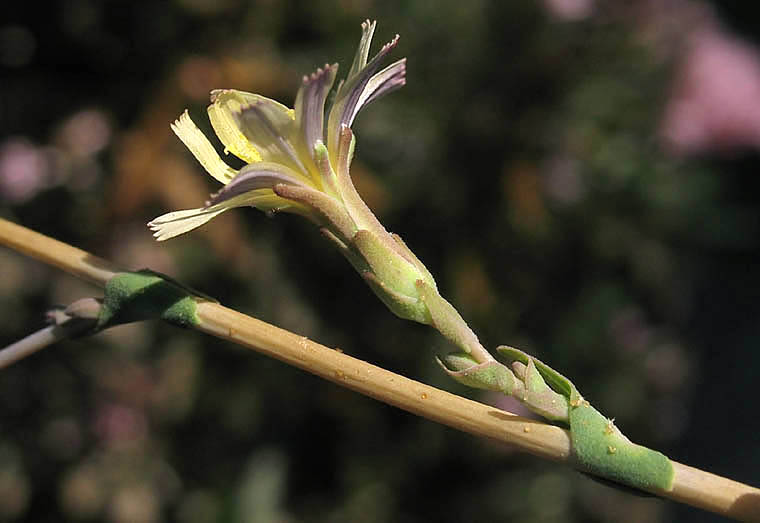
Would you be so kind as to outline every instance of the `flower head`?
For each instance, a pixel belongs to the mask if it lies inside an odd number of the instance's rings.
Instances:
[[[292,109],[264,96],[230,89],[212,90],[208,114],[214,130],[226,150],[247,163],[237,171],[224,161],[185,111],[171,127],[211,176],[225,186],[212,195],[203,207],[171,212],[152,220],[149,225],[160,242],[201,226],[218,215],[234,207],[251,206],[267,211],[286,211],[304,215],[330,230],[342,240],[347,240],[358,230],[366,227],[363,210],[351,212],[351,200],[357,199],[348,171],[353,153],[354,140],[350,128],[359,111],[381,96],[404,85],[406,61],[401,59],[380,70],[381,63],[397,44],[398,34],[369,61],[369,50],[376,23],[368,20],[362,24],[362,37],[352,65],[345,80],[338,85],[332,106],[325,116],[325,104],[338,70],[338,64],[328,65],[305,77]]]
[[[381,63],[398,42],[398,34],[371,59],[367,59],[376,23],[368,20],[362,24],[362,38],[347,77],[338,84],[332,106],[325,116],[326,100],[335,80],[338,64],[326,65],[304,79],[292,110],[263,96],[232,90],[213,90],[208,112],[214,131],[228,151],[247,163],[237,172],[223,161],[186,112],[171,127],[208,172],[224,186],[200,208],[171,212],[148,223],[158,240],[165,240],[199,227],[221,213],[234,207],[253,206],[265,211],[286,211],[303,215],[314,221],[361,275],[382,301],[398,316],[423,323],[437,322],[436,287],[433,277],[399,237],[388,233],[359,196],[352,183],[349,172],[355,142],[351,127],[359,111],[383,95],[405,85],[406,59],[399,60],[380,70]]]

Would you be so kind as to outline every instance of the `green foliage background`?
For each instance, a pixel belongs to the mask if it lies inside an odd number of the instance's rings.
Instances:
[[[757,485],[760,460],[754,381],[760,356],[757,151],[678,156],[663,147],[658,130],[671,83],[676,54],[666,44],[645,36],[645,17],[624,2],[605,3],[580,21],[552,17],[540,2],[208,1],[141,2],[61,0],[4,12],[3,38],[14,45],[0,53],[0,147],[19,143],[46,165],[46,179],[23,197],[0,193],[0,215],[133,268],[150,266],[219,299],[222,303],[410,377],[508,408],[511,402],[465,389],[443,377],[432,356],[450,349],[433,330],[394,318],[309,223],[289,215],[268,219],[256,210],[230,213],[192,234],[161,245],[153,242],[144,222],[171,209],[198,206],[215,187],[168,128],[185,107],[204,130],[207,89],[229,87],[258,92],[291,105],[302,75],[329,61],[349,67],[364,17],[379,19],[376,46],[401,33],[396,57],[408,56],[408,86],[365,110],[355,126],[358,142],[354,171],[359,189],[387,227],[405,238],[488,348],[508,343],[534,354],[571,378],[585,395],[636,441],[660,449],[676,460]],[[394,521],[718,521],[699,511],[619,492],[574,472],[411,416],[225,342],[157,323],[124,326],[90,339],[61,344],[0,372],[0,519],[20,521]],[[0,346],[40,328],[47,307],[97,293],[96,288],[0,248]],[[751,14],[724,8],[718,13],[751,38],[743,22]],[[677,42],[680,27],[667,35]]]

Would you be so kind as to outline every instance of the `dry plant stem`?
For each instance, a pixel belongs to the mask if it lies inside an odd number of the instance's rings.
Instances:
[[[666,493],[654,492],[656,494],[686,504],[742,521],[760,522],[760,490],[738,482],[673,461],[675,475],[672,490]]]
[[[51,325],[40,330],[0,350],[0,370],[30,355],[59,341],[83,334],[88,330],[92,328],[92,322],[73,321],[57,325]]]
[[[303,337],[212,302],[200,302],[196,311],[200,321],[198,329],[277,359],[350,389],[413,413],[473,434],[512,444],[532,454],[557,461],[567,459],[570,448],[570,440],[566,431],[539,421],[526,419],[409,379],[317,343]]]
[[[199,301],[197,311],[202,331],[268,355],[373,398],[459,430],[508,444],[518,449],[553,461],[569,462],[570,440],[567,430],[538,421],[526,419],[483,404],[454,395],[393,373],[212,302]],[[675,474],[672,490],[653,491],[657,495],[743,521],[760,521],[760,489],[674,462]],[[0,243],[103,286],[116,269],[113,265],[76,248],[0,219]]]
[[[124,270],[111,262],[95,256],[87,252],[72,246],[13,223],[0,217],[0,243],[5,245],[17,251],[59,268],[89,282],[102,286],[116,273]]]
[[[28,356],[56,342],[65,337],[57,326],[51,325],[36,332],[0,350],[0,369],[4,368],[23,358]]]

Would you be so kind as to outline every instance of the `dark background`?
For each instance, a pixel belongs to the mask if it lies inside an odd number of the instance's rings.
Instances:
[[[329,61],[349,69],[364,17],[379,19],[374,50],[398,32],[402,37],[394,57],[408,56],[407,86],[363,112],[355,126],[358,142],[353,174],[358,188],[386,226],[404,237],[488,348],[507,343],[533,353],[574,380],[584,395],[636,441],[660,449],[675,460],[755,485],[760,457],[755,379],[758,362],[759,217],[760,75],[755,10],[746,2],[544,0],[533,2],[445,2],[183,0],[152,2],[65,0],[16,6],[0,16],[0,215],[128,266],[163,271],[232,307],[404,375],[511,410],[511,401],[465,389],[443,377],[432,357],[451,348],[431,329],[394,318],[309,223],[295,216],[266,217],[256,210],[231,211],[198,231],[159,245],[143,224],[168,210],[199,206],[216,186],[168,128],[186,107],[202,130],[211,129],[204,112],[210,88],[230,87],[264,94],[291,106],[302,75]],[[228,343],[156,322],[119,327],[92,338],[62,343],[0,372],[0,521],[331,521],[401,522],[424,521],[719,521],[699,510],[619,492],[570,470],[414,417]],[[99,293],[97,289],[6,249],[0,249],[0,347],[39,329],[47,308]]]

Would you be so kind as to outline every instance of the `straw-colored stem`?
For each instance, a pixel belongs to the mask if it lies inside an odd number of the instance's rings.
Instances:
[[[57,267],[77,277],[95,284],[102,286],[116,273],[123,270],[112,263],[87,252],[4,219],[0,218],[0,242],[10,248],[46,263]]]
[[[672,489],[668,492],[653,492],[657,495],[741,521],[760,522],[760,489],[735,481],[680,463],[673,462],[675,474]]]
[[[83,334],[89,329],[93,327],[94,322],[84,321],[78,319],[74,319],[57,325],[51,325],[39,330],[12,344],[0,349],[0,370],[59,341]]]
[[[268,355],[378,400],[459,430],[505,443],[525,452],[558,462],[569,462],[571,447],[567,430],[539,421],[526,419],[481,403],[466,399],[404,377],[324,346],[297,335],[217,304],[200,300],[196,311],[200,319],[199,330]],[[657,495],[743,521],[760,521],[760,489],[737,482],[675,462],[675,475],[672,488],[667,491],[653,491]],[[104,285],[116,269],[113,265],[76,248],[0,219],[0,242],[35,258],[52,264],[87,280]]]
[[[4,368],[64,338],[62,331],[58,326],[52,325],[40,330],[0,350],[0,369]]]
[[[566,431],[539,421],[526,419],[500,410],[435,388],[394,373],[312,341],[308,339],[212,302],[200,302],[197,309],[200,324],[198,329],[280,360],[340,385],[413,413],[464,431],[514,445],[527,452],[557,461],[567,459],[570,448],[570,440]]]

